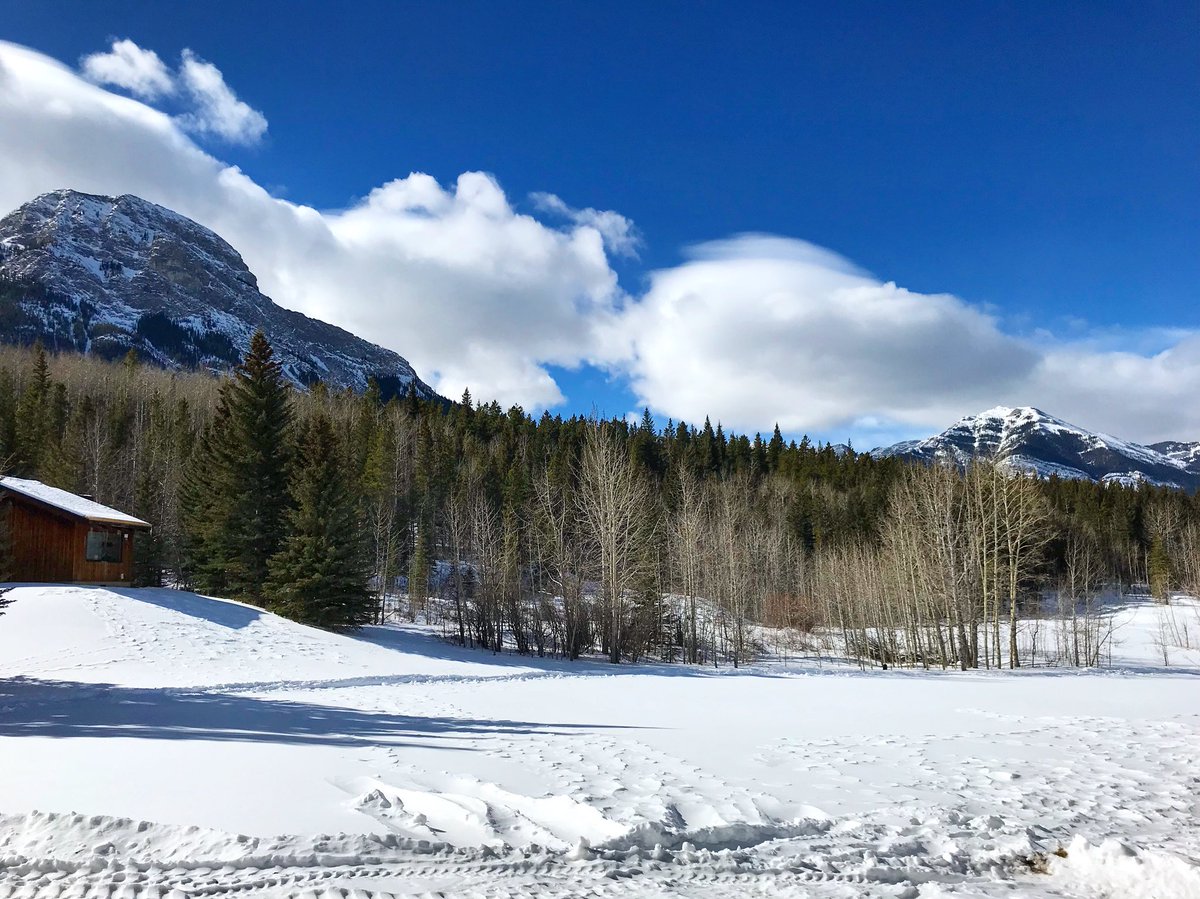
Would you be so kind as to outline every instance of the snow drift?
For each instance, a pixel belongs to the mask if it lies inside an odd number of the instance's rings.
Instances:
[[[1200,672],[1183,649],[1163,668],[1155,643],[1160,608],[1135,604],[1120,613],[1118,667],[1106,672],[861,672],[824,663],[773,663],[735,672],[522,659],[456,648],[419,627],[384,626],[351,637],[304,628],[248,605],[174,591],[26,586],[0,624],[0,895],[154,895],[248,891],[254,895],[405,895],[440,891],[476,895],[736,895],[871,896],[1182,896],[1197,895]]]

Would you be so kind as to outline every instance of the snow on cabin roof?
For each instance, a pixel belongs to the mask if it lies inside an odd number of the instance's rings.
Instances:
[[[4,476],[0,481],[0,487],[89,521],[100,523],[144,527],[150,527],[149,523],[120,511],[67,491],[47,485],[38,481]]]

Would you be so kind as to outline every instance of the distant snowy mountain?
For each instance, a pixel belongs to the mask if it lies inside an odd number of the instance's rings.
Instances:
[[[1145,446],[1077,427],[1031,407],[998,407],[973,416],[967,416],[942,433],[922,440],[903,442],[871,452],[878,457],[900,456],[928,462],[947,461],[963,466],[974,458],[993,459],[1012,469],[1034,473],[1041,476],[1130,484],[1144,483],[1193,491],[1200,487],[1200,443],[1168,442]]]
[[[1166,441],[1149,445],[1150,449],[1154,450],[1195,470],[1200,470],[1200,442]]]
[[[0,220],[0,341],[27,344],[39,338],[48,346],[117,358],[134,348],[145,359],[168,368],[203,367],[224,371],[238,362],[255,330],[264,330],[291,381],[303,386],[321,380],[334,388],[364,389],[372,376],[386,395],[406,394],[411,384],[423,398],[436,396],[404,358],[336,327],[280,307],[259,291],[257,282],[237,251],[214,232],[168,209],[130,195],[113,198],[62,190],[42,195]]]

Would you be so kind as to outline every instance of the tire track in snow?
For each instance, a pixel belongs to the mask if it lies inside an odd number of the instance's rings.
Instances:
[[[802,820],[788,825],[724,827],[669,835],[648,848],[645,832],[593,848],[582,842],[569,851],[551,852],[533,845],[523,850],[464,849],[428,841],[385,836],[255,839],[119,819],[58,815],[13,816],[0,822],[8,832],[26,832],[30,846],[59,849],[60,856],[34,858],[0,852],[0,899],[153,899],[193,897],[252,896],[274,899],[343,899],[419,895],[479,896],[483,899],[535,895],[542,899],[573,896],[762,896],[870,896],[915,899],[926,884],[949,890],[968,884],[972,896],[1009,895],[1018,886],[1022,896],[1058,895],[1049,879],[1032,874],[1029,860],[1044,849],[1026,833],[992,819],[967,820],[942,808],[902,823],[881,819]],[[950,827],[972,836],[969,844],[937,854],[934,839]],[[82,858],[71,847],[91,847]]]

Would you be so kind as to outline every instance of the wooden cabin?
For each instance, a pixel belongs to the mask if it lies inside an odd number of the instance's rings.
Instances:
[[[134,542],[151,528],[149,523],[84,497],[32,480],[5,477],[0,479],[0,498],[7,509],[12,558],[10,577],[14,582],[42,582],[102,585],[127,585],[133,580]]]

